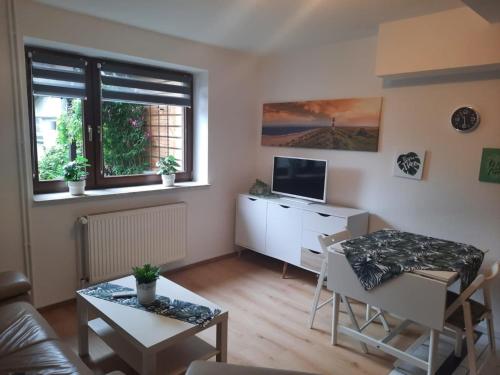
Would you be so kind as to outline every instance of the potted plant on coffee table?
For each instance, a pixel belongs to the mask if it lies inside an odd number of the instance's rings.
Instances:
[[[165,187],[170,187],[174,185],[175,179],[175,174],[180,166],[177,160],[172,154],[164,158],[160,158],[156,165],[159,168],[157,174],[161,175],[162,179],[162,182]]]
[[[85,157],[81,156],[77,156],[74,160],[64,165],[63,169],[64,173],[63,178],[67,182],[69,189],[70,195],[83,195],[85,190],[86,178],[88,174],[85,168],[89,166],[88,161]]]
[[[136,280],[137,299],[139,303],[146,306],[151,304],[155,301],[156,297],[156,282],[159,278],[160,268],[150,264],[146,264],[142,267],[133,267],[133,274]]]

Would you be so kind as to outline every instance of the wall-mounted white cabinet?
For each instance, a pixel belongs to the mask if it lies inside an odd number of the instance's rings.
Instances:
[[[238,195],[236,214],[235,239],[236,244],[297,266],[317,272],[323,256],[317,237],[322,234],[327,235],[332,234],[347,228],[356,237],[367,233],[368,227],[368,212],[355,209],[314,203],[310,204],[299,202],[285,198],[263,198],[245,194]]]

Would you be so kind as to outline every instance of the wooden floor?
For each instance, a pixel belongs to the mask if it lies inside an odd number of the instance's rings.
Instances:
[[[326,306],[318,312],[313,330],[308,328],[307,319],[316,281],[314,274],[289,266],[286,280],[281,278],[282,263],[246,250],[241,257],[231,257],[167,275],[170,279],[228,309],[229,313],[229,345],[228,362],[240,364],[299,370],[316,373],[345,375],[354,374],[389,374],[394,359],[372,348],[367,356],[362,353],[358,343],[343,335],[339,335],[340,346],[330,346],[330,328],[331,306]],[[45,309],[42,313],[61,337],[76,351],[76,306],[73,302]],[[136,374],[125,363],[115,356],[99,338],[93,336],[90,341],[91,355],[90,364],[98,374],[119,369],[127,374]],[[420,334],[416,331],[408,331],[398,340],[403,349]],[[215,331],[213,327],[199,336],[215,344]],[[364,315],[364,305],[352,304],[361,320]],[[370,333],[381,336],[385,333],[381,326],[375,326]],[[347,314],[341,314],[341,321],[348,321]],[[324,289],[322,298],[328,298],[328,293]]]

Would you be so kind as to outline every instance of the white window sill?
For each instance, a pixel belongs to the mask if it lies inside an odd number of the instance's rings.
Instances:
[[[91,200],[114,197],[119,197],[142,194],[151,192],[160,193],[190,189],[209,187],[211,184],[198,182],[180,182],[171,187],[165,187],[160,184],[114,188],[86,190],[84,195],[80,196],[72,196],[68,192],[41,194],[34,194],[33,199],[34,205],[39,205],[48,204],[54,202],[81,202]]]

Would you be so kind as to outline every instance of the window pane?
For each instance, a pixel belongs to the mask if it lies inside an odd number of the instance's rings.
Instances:
[[[63,166],[78,155],[83,155],[83,146],[82,131],[83,127],[82,104],[81,99],[64,98],[49,96],[34,96],[35,127],[36,135],[36,148],[38,164],[39,181],[48,181],[61,180],[63,176]]]
[[[102,103],[102,115],[103,139],[102,143],[104,166],[104,173],[105,177],[150,174],[155,173],[157,169],[156,164],[160,157],[164,157],[173,154],[179,159],[180,171],[183,171],[184,119],[183,108],[165,105],[149,105],[119,102],[107,102]]]

